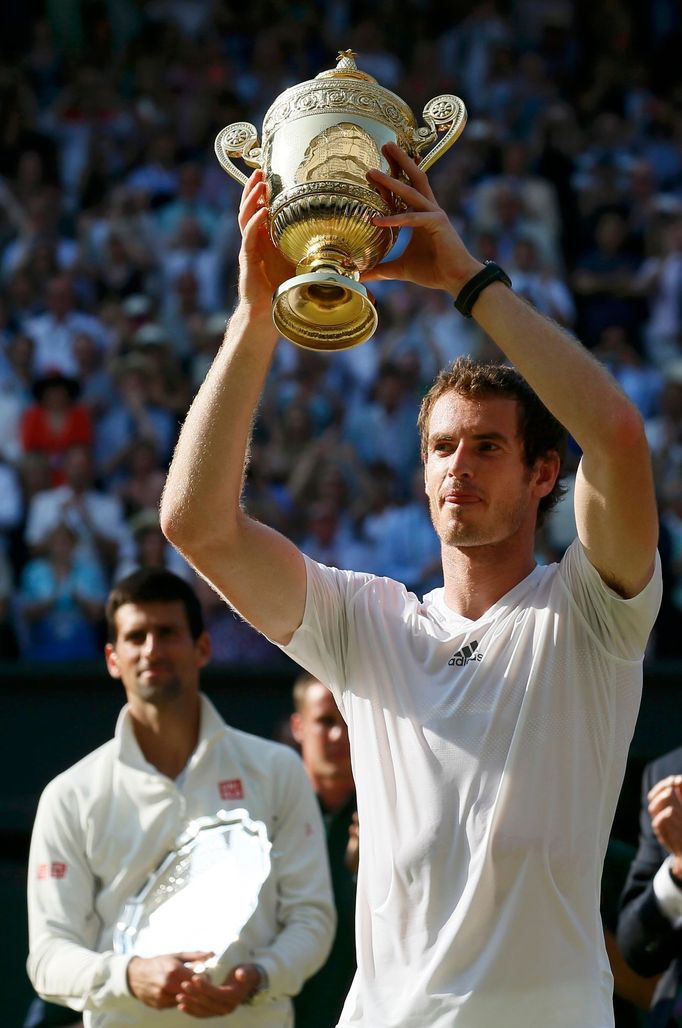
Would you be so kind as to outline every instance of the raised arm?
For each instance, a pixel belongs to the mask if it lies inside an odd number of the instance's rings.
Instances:
[[[636,595],[649,580],[653,567],[658,528],[651,461],[640,414],[610,375],[580,343],[498,281],[484,290],[474,305],[473,316],[530,384],[543,402],[578,442],[583,454],[578,473],[575,498],[577,530],[591,563],[609,585],[625,598]],[[365,278],[401,278],[448,291],[455,299],[463,285],[483,267],[468,251],[437,202],[425,175],[399,147],[389,144],[384,151],[395,171],[401,170],[409,180],[405,182],[377,171],[369,173],[373,183],[398,195],[411,210],[404,214],[375,219],[377,224],[411,227],[414,235],[402,256],[371,271]]]
[[[261,171],[256,171],[246,185],[238,215],[242,237],[238,305],[228,325],[224,342],[186,417],[170,468],[161,505],[161,526],[167,538],[208,581],[255,627],[278,642],[287,643],[303,617],[306,587],[303,557],[294,545],[274,530],[253,520],[241,507],[243,479],[252,422],[278,338],[271,317],[271,294],[293,271],[271,243],[266,227],[265,184]]]

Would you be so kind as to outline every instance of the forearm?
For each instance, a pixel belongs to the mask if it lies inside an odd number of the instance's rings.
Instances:
[[[127,956],[95,952],[69,940],[46,935],[31,947],[27,965],[29,977],[37,993],[47,1000],[65,1004],[77,1010],[114,1008],[134,1001],[129,992],[126,979]]]
[[[202,540],[209,545],[213,538],[225,539],[239,512],[245,459],[252,422],[278,337],[268,309],[255,314],[241,303],[229,323],[224,342],[187,415],[168,474],[161,509],[162,525],[170,540],[180,547]]]

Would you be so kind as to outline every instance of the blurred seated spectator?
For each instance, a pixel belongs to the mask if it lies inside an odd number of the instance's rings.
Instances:
[[[226,313],[202,314],[199,320],[192,316],[186,323],[187,339],[190,345],[189,368],[189,385],[193,395],[203,381],[223,341],[228,318]]]
[[[186,361],[192,359],[194,336],[210,315],[201,301],[198,277],[193,269],[185,269],[178,274],[170,287],[164,290],[162,322],[164,333],[171,342],[176,355]],[[224,319],[221,340],[224,333],[226,319]]]
[[[662,229],[660,251],[645,260],[638,271],[637,283],[648,299],[648,316],[645,327],[645,341],[647,356],[661,369],[669,362],[682,357],[682,201],[680,201],[680,213]]]
[[[651,449],[656,482],[660,492],[661,487],[682,477],[682,357],[665,366],[663,373],[663,386],[657,409],[646,421],[647,438]]]
[[[164,241],[175,236],[184,218],[188,216],[196,220],[205,236],[212,241],[215,235],[219,221],[217,209],[202,197],[203,174],[201,165],[195,161],[187,161],[179,166],[177,177],[177,195],[156,212],[156,221],[161,236]]]
[[[4,395],[13,396],[22,408],[33,399],[34,366],[35,344],[30,336],[22,332],[18,332],[8,339],[0,356],[0,389]]]
[[[557,253],[561,225],[556,191],[551,182],[533,172],[531,166],[531,153],[528,143],[520,139],[508,140],[500,149],[501,170],[498,174],[487,178],[474,190],[474,220],[478,225],[495,225],[497,203],[500,187],[507,187],[519,197],[524,214],[531,225],[539,225],[548,235],[549,252]]]
[[[281,532],[292,530],[298,521],[298,511],[291,495],[288,483],[282,479],[277,469],[271,467],[268,447],[260,442],[253,442],[251,449],[251,457],[245,476],[243,503],[252,516]]]
[[[385,362],[380,367],[373,387],[368,397],[358,399],[350,405],[341,429],[343,439],[353,447],[363,462],[368,463],[377,460],[384,460],[394,469],[402,488],[409,488],[413,469],[419,462],[419,446],[417,434],[414,430],[418,411],[418,402],[412,391],[412,383],[407,381],[397,365],[392,362]]]
[[[174,199],[178,186],[178,173],[176,159],[177,144],[173,130],[163,128],[149,138],[144,157],[129,173],[126,180],[126,185],[133,193],[141,193],[146,199],[153,210]]]
[[[573,327],[576,319],[576,310],[571,293],[564,281],[547,265],[540,261],[536,244],[532,237],[520,235],[514,247],[512,259],[505,269],[511,277],[515,293],[522,296],[540,312],[567,328]]]
[[[365,535],[362,518],[351,520],[345,516],[332,499],[324,498],[313,503],[304,511],[305,531],[300,543],[301,550],[313,560],[341,569],[350,569],[372,573],[379,573],[378,547]]]
[[[111,184],[101,208],[80,218],[79,227],[83,242],[84,261],[98,268],[104,263],[109,237],[115,235],[121,240],[130,258],[137,267],[152,268],[157,260],[158,244],[156,225],[144,194],[131,189],[119,182]]]
[[[189,581],[194,579],[195,573],[174,547],[166,539],[160,530],[158,504],[153,508],[141,508],[127,520],[127,527],[133,542],[133,548],[131,554],[120,562],[114,573],[113,582],[118,581],[141,567],[164,567]]]
[[[125,476],[116,489],[116,493],[122,501],[125,516],[129,518],[141,511],[151,509],[158,509],[166,478],[166,468],[159,462],[154,444],[150,440],[141,439],[135,447],[131,449],[124,470]]]
[[[87,409],[95,422],[113,403],[114,386],[112,376],[106,364],[105,356],[88,333],[79,332],[74,335],[73,351],[78,370],[76,376],[80,385],[80,400]]]
[[[222,275],[222,255],[220,247],[212,244],[209,236],[204,230],[195,216],[184,215],[173,235],[166,241],[161,254],[161,260],[164,276],[164,288],[171,292],[180,274],[190,271],[195,275],[198,287],[198,300],[202,310],[209,312],[219,310],[224,306]]]
[[[434,531],[425,490],[423,468],[417,467],[413,472],[410,498],[405,504],[387,510],[383,517],[373,519],[372,536],[378,548],[378,574],[396,579],[405,584],[406,588],[420,597],[434,589],[442,586],[443,579],[440,541]]]
[[[89,445],[93,438],[93,425],[90,413],[86,406],[78,402],[80,387],[77,380],[57,372],[52,372],[36,380],[33,387],[35,402],[26,408],[21,419],[21,440],[23,452],[44,452],[50,465],[53,486],[61,485],[64,481],[63,468],[64,455],[69,447],[79,444]]]
[[[27,405],[11,392],[0,387],[0,454],[4,459],[14,462],[19,459],[22,452],[21,435],[21,423],[24,409]]]
[[[64,465],[64,485],[37,493],[32,497],[28,509],[25,536],[26,543],[36,555],[43,551],[50,534],[57,524],[64,522],[74,531],[78,545],[77,554],[100,566],[108,575],[120,561],[130,556],[132,549],[131,539],[124,520],[122,506],[119,499],[96,488],[94,482],[94,469],[91,451],[86,446],[76,445],[66,451]]]
[[[19,270],[29,267],[35,259],[38,249],[48,247],[53,256],[55,272],[68,272],[75,266],[79,252],[77,241],[61,232],[60,220],[63,212],[63,196],[56,186],[45,186],[28,200],[23,210],[18,235],[5,247],[0,264],[0,275],[4,281],[11,277]]]
[[[78,375],[78,367],[74,352],[74,338],[77,333],[86,332],[91,336],[99,348],[106,351],[110,343],[109,335],[105,327],[97,317],[80,310],[75,307],[73,284],[70,276],[58,275],[48,282],[46,299],[47,311],[43,314],[28,320],[23,327],[35,344],[35,369],[38,375],[57,370],[68,376]]]
[[[184,418],[190,403],[192,395],[187,378],[183,371],[178,354],[175,352],[167,332],[158,323],[150,322],[139,328],[132,338],[130,353],[141,357],[146,365],[148,396],[151,405],[160,409],[167,409],[177,419]]]
[[[149,254],[143,251],[141,256],[139,247],[129,244],[127,237],[109,231],[101,257],[90,270],[94,282],[96,298],[100,300],[111,297],[120,299],[143,292],[145,288],[148,274],[153,266]]]
[[[98,472],[106,480],[115,484],[121,481],[123,469],[132,451],[142,438],[153,444],[158,460],[165,464],[170,458],[177,431],[177,419],[166,407],[152,402],[151,397],[150,364],[141,353],[129,353],[116,361],[112,369],[115,386],[114,402],[109,410],[100,418],[95,431],[95,455]]]
[[[628,247],[627,226],[622,215],[613,210],[602,214],[597,221],[592,242],[578,258],[571,282],[578,309],[578,331],[584,344],[592,350],[605,328],[615,325],[623,327],[631,334],[637,334],[643,315],[639,293],[635,286],[636,257]]]
[[[252,668],[261,665],[287,668],[292,664],[281,650],[243,620],[204,579],[195,576],[191,582],[201,603],[205,627],[211,641],[212,664],[225,664],[247,668]]]
[[[593,351],[594,355],[607,366],[622,388],[639,410],[645,420],[655,416],[659,410],[664,384],[664,377],[661,370],[647,362],[634,344],[628,331],[623,326],[615,325],[604,329]]]
[[[22,630],[22,654],[26,659],[38,661],[66,661],[96,658],[101,650],[99,628],[103,619],[107,586],[98,563],[76,552],[78,534],[65,522],[58,522],[44,538],[44,556],[31,559],[22,570],[19,586],[19,607]]]
[[[495,237],[497,254],[500,263],[505,267],[511,263],[516,245],[520,238],[531,239],[534,243],[541,263],[556,272],[561,266],[561,258],[558,238],[549,227],[535,220],[530,213],[522,190],[506,181],[499,181],[494,187],[490,201],[490,212],[486,213],[485,220],[474,220],[473,227],[475,231],[489,233]]]

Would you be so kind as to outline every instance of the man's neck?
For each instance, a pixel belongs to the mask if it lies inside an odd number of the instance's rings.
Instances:
[[[309,775],[316,793],[324,809],[333,813],[342,808],[355,791],[355,786],[352,776],[317,776]]]
[[[198,703],[195,710],[182,710],[155,707],[146,703],[143,708],[131,713],[134,734],[145,759],[157,769],[160,773],[173,780],[182,772],[197,746],[200,727],[200,708]]]
[[[515,537],[502,543],[485,546],[457,547],[443,547],[444,598],[447,606],[460,615],[471,620],[477,620],[506,594],[531,573],[536,563],[531,549],[522,545],[520,540]]]

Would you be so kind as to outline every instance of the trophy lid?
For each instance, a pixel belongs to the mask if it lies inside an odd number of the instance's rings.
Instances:
[[[351,49],[340,50],[337,55],[337,65],[335,69],[327,70],[319,73],[315,79],[336,78],[349,78],[362,80],[377,84],[377,80],[371,75],[358,69],[355,61],[356,53]]]

